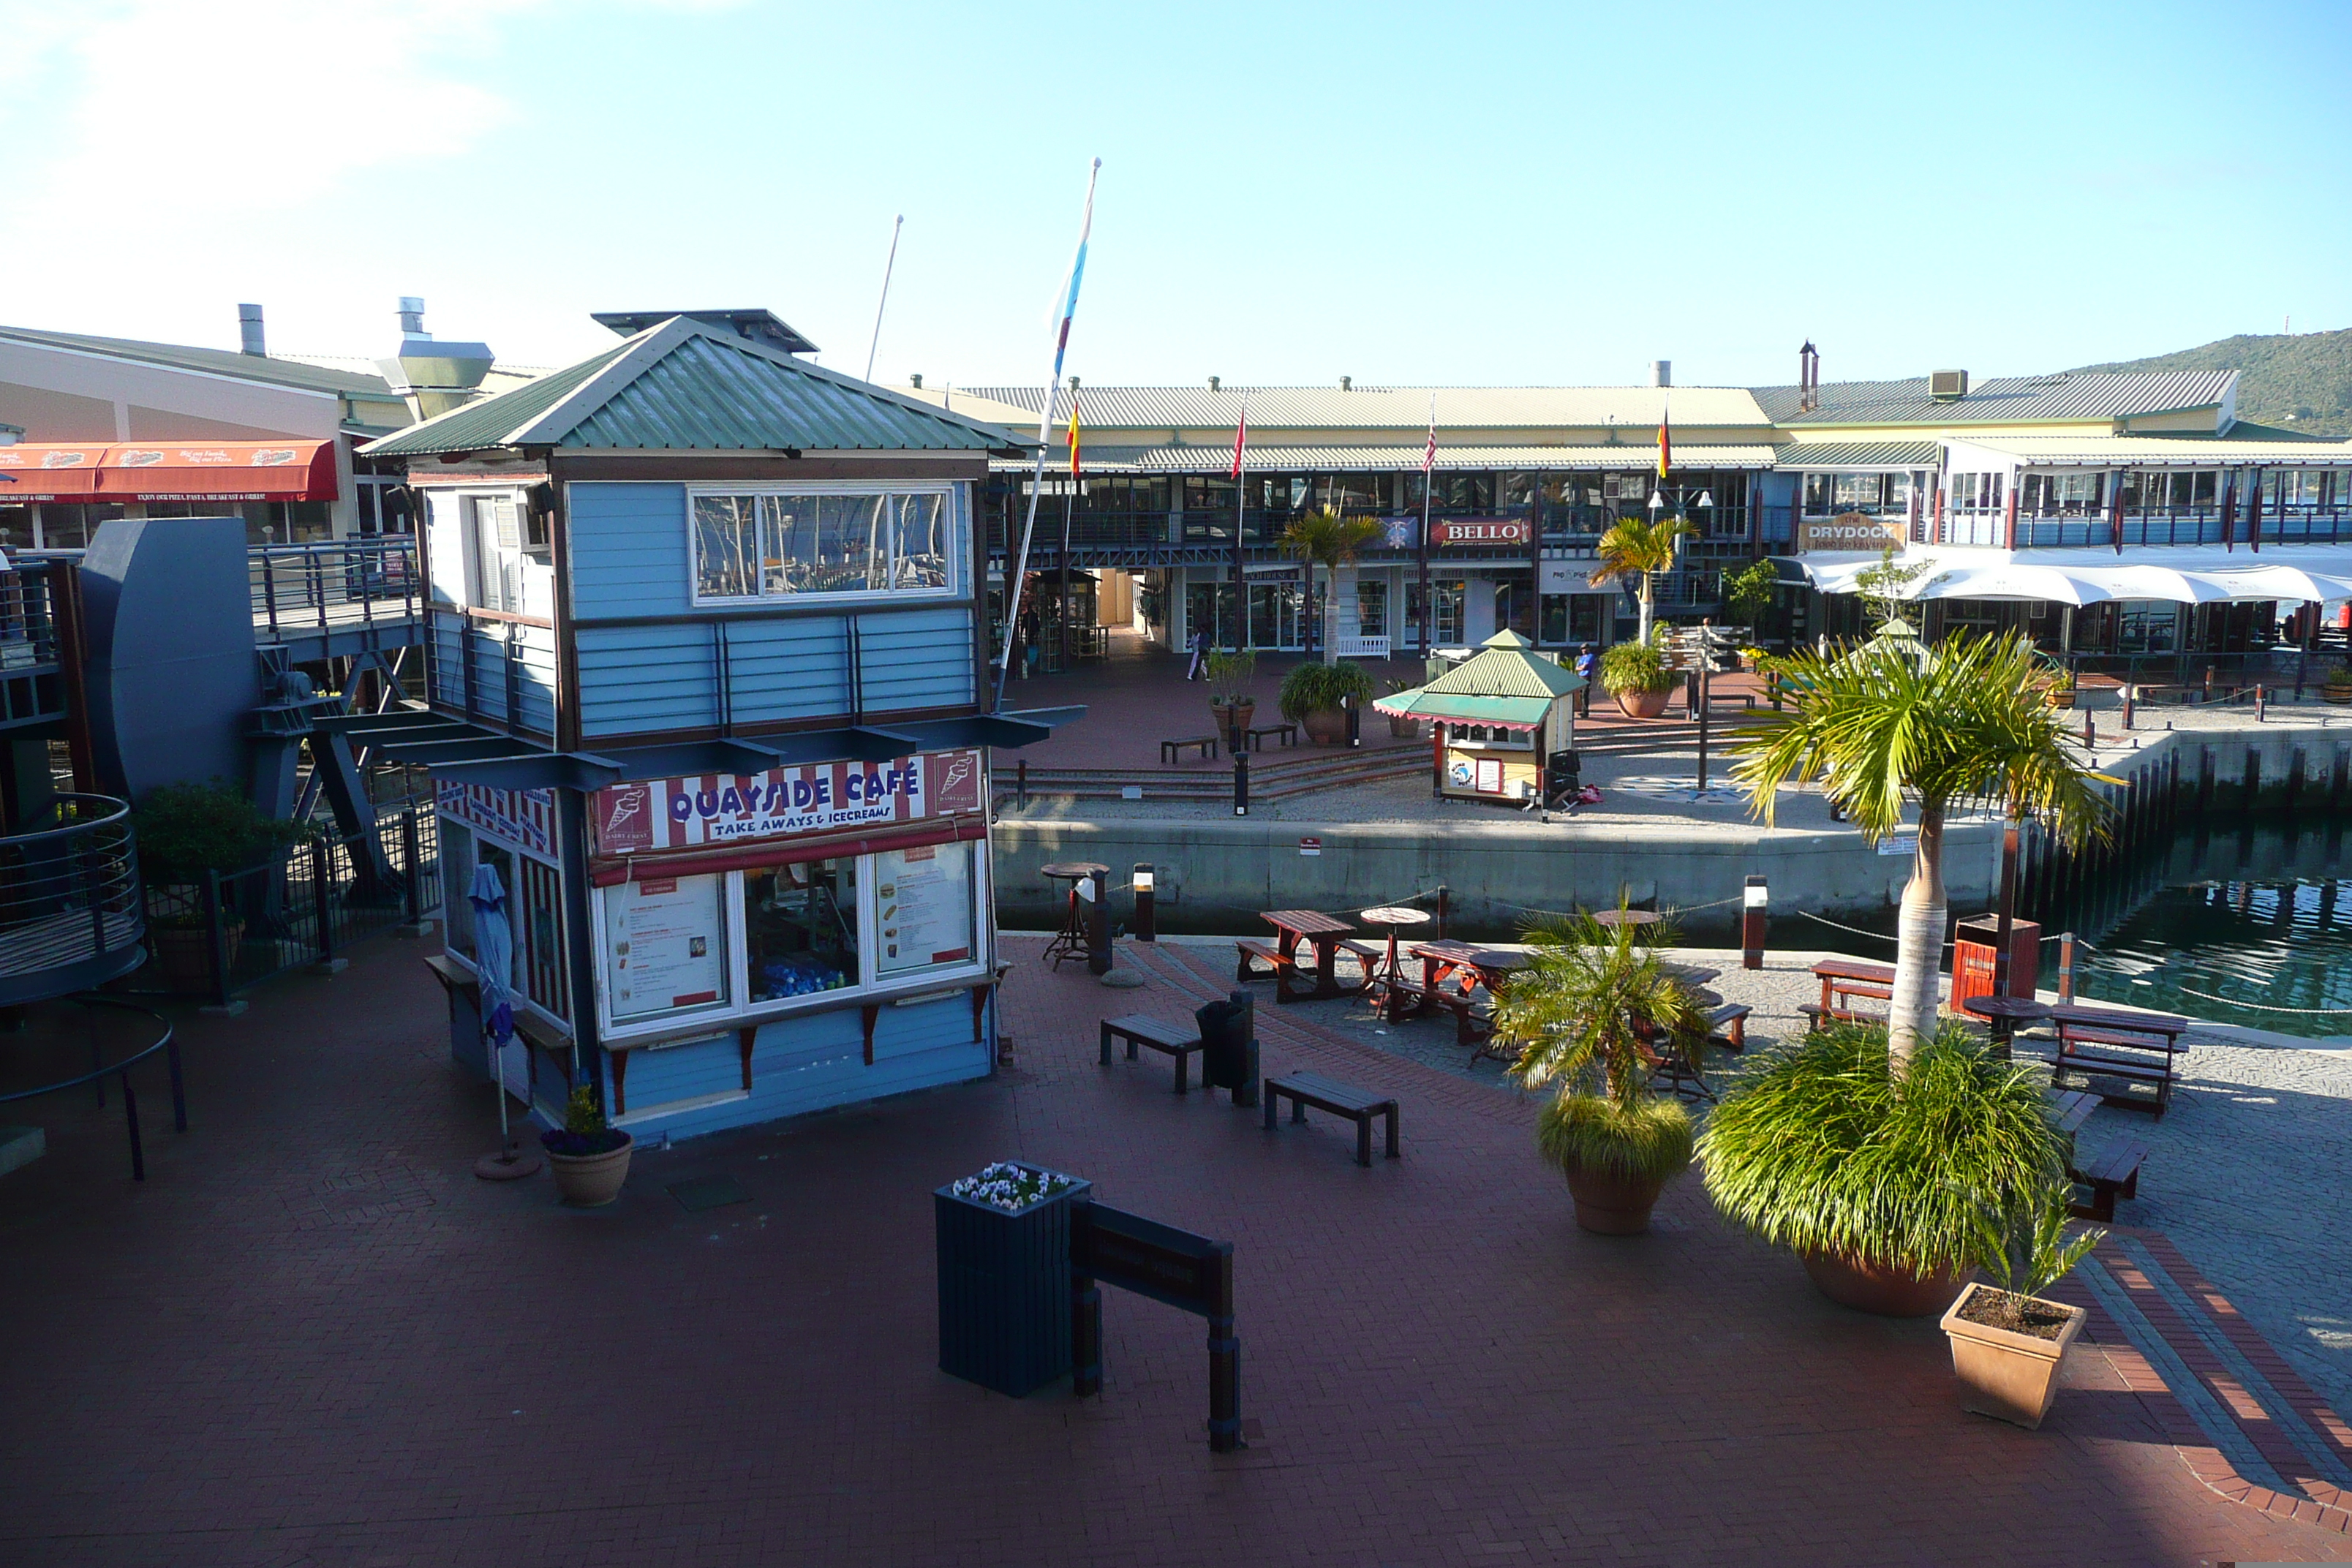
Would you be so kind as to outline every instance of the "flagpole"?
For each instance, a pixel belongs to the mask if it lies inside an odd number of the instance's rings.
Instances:
[[[886,270],[877,304],[877,316],[869,345],[869,353],[864,378],[870,382],[878,344],[878,336],[887,303],[887,293],[895,266],[895,255],[904,216],[899,214],[894,220],[893,233],[886,263]]]
[[[1429,658],[1432,645],[1429,628],[1432,616],[1429,574],[1429,558],[1431,507],[1433,486],[1433,459],[1436,423],[1436,397],[1433,390],[1431,396],[1430,434],[1423,464],[1424,493],[1423,526],[1419,540],[1420,616],[1418,628],[1422,651],[1425,660]]]
[[[1094,195],[1102,160],[1096,158],[1091,163],[1080,238],[1071,265],[1039,430],[1037,452],[1016,569],[1006,588],[1007,614],[994,707],[1001,709],[1017,629],[1021,591],[1024,582],[1045,462],[1045,443],[1052,430],[1071,321],[1082,279],[1091,221]]]
[[[1245,521],[1245,460],[1247,394],[1243,390],[1233,474],[1236,487],[1236,521],[1234,560],[1235,603],[1235,652],[1239,653],[1249,646],[1248,608],[1244,545]]]

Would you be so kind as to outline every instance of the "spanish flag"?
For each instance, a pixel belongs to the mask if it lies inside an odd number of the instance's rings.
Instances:
[[[1080,430],[1076,390],[1073,387],[1072,403],[1067,429],[1067,439],[1069,453],[1070,474],[1075,482],[1080,476]]]
[[[1658,435],[1657,476],[1661,480],[1667,477],[1670,466],[1670,416],[1668,406],[1669,394],[1662,388],[1661,417]]]

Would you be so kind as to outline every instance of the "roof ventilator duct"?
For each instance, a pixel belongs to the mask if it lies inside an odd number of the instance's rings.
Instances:
[[[1671,360],[1657,360],[1650,363],[1650,384],[1654,387],[1668,387],[1672,386],[1671,374]]]
[[[267,357],[265,340],[263,307],[257,303],[241,303],[237,306],[240,338],[240,353],[257,357]]]
[[[424,300],[416,297],[400,297],[398,315],[403,338],[398,356],[376,362],[391,388],[404,398],[414,419],[423,421],[462,405],[474,397],[495,360],[490,349],[482,342],[436,342],[423,325]]]
[[[1964,370],[1939,370],[1929,373],[1929,396],[1937,402],[1956,401],[1966,397],[1969,391],[1969,373]]]

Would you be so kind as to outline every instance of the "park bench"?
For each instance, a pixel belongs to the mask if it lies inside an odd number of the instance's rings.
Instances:
[[[1278,737],[1286,747],[1296,745],[1298,726],[1291,721],[1278,721],[1249,727],[1244,732],[1250,751],[1263,750],[1262,742],[1265,737]]]
[[[1218,754],[1219,737],[1213,734],[1162,740],[1160,744],[1163,765],[1173,766],[1180,761],[1180,753],[1190,747],[1197,750],[1200,760],[1215,760]]]
[[[1265,1128],[1275,1131],[1278,1099],[1286,1096],[1292,1100],[1292,1122],[1305,1123],[1307,1106],[1354,1121],[1357,1127],[1357,1163],[1363,1167],[1370,1166],[1372,1119],[1385,1115],[1385,1157],[1398,1159],[1398,1102],[1392,1098],[1377,1096],[1313,1073],[1301,1072],[1265,1080]]]
[[[1174,1058],[1174,1093],[1181,1095],[1188,1093],[1190,1057],[1202,1049],[1202,1042],[1195,1026],[1172,1024],[1143,1015],[1130,1015],[1100,1022],[1100,1059],[1102,1066],[1111,1065],[1113,1039],[1124,1039],[1128,1060],[1137,1059],[1139,1045],[1147,1046]]]
[[[2090,1189],[2091,1196],[2087,1203],[2069,1202],[2070,1212],[2076,1216],[2104,1222],[2113,1222],[2116,1198],[2136,1199],[2137,1174],[2151,1149],[2137,1140],[2119,1140],[2077,1163],[2070,1161],[2069,1176],[2073,1181]]]
[[[1261,978],[1278,978],[1285,968],[1291,966],[1273,941],[1244,937],[1236,940],[1237,955],[1236,981],[1242,983]],[[1262,973],[1255,967],[1260,964],[1265,966]]]
[[[1747,1005],[1730,1004],[1715,1008],[1705,1016],[1708,1043],[1718,1046],[1735,1054],[1744,1054],[1746,1022],[1752,1013],[1752,1007]]]

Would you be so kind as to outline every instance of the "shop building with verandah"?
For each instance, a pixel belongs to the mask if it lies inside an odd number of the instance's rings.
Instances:
[[[1375,710],[1393,717],[1425,721],[1431,724],[1434,793],[1440,797],[1523,805],[1546,792],[1546,772],[1555,756],[1574,752],[1573,697],[1587,683],[1551,656],[1536,651],[1525,637],[1505,629],[1486,638],[1478,651],[1419,686],[1376,700]]]
[[[806,342],[763,310],[599,317],[627,335],[605,352],[373,443],[370,457],[404,462],[421,503],[428,658],[422,705],[336,721],[356,744],[433,773],[447,927],[433,966],[448,989],[452,1053],[556,1118],[574,1085],[594,1084],[614,1123],[641,1135],[691,1135],[987,1075],[996,1056],[995,954],[988,828],[990,752],[1045,737],[1048,721],[990,712],[975,597],[974,487],[1018,437],[808,363]],[[517,1035],[494,1065],[484,1037],[469,891],[480,866],[497,869],[510,910]]]

